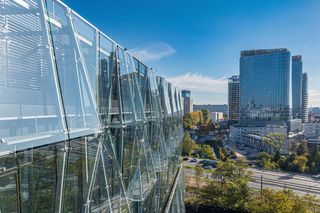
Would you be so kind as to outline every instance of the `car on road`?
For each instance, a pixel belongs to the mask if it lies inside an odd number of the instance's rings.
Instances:
[[[320,179],[320,174],[316,174],[318,175],[312,175],[313,179],[314,178]]]
[[[198,159],[194,158],[189,161],[190,162],[198,162]]]

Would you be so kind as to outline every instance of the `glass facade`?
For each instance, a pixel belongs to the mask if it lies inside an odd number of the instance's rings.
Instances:
[[[234,121],[239,121],[239,94],[240,86],[239,77],[240,76],[236,75],[228,79],[228,98],[229,116],[229,120]]]
[[[299,55],[295,56],[292,56],[292,118],[295,119],[301,119],[302,107],[302,57]]]
[[[245,124],[255,124],[260,123],[262,124],[286,121],[290,119],[291,103],[291,83],[290,60],[290,52],[286,49],[270,49],[268,50],[256,50],[242,51],[240,61],[240,110],[239,108],[240,116],[240,123]]]
[[[306,123],[307,121],[308,123],[308,101],[309,97],[308,92],[308,75],[307,73],[303,73],[302,76],[302,122]]]
[[[182,124],[183,108],[179,89],[161,77],[102,32],[58,0],[0,0],[0,212],[160,212],[166,209],[171,212],[184,212],[184,191],[180,160],[183,131]]]

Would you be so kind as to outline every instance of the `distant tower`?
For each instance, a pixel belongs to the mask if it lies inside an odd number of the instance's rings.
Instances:
[[[302,119],[302,57],[299,55],[295,55],[297,56],[292,56],[292,118],[295,119]]]
[[[291,103],[290,97],[291,93],[290,89],[291,81],[290,63],[291,61],[290,52],[284,48],[279,49],[269,49],[255,50],[241,51],[240,64],[240,105],[239,109],[240,117],[240,123],[246,125],[260,125],[284,122],[288,121],[291,117],[290,113]]]
[[[239,119],[239,95],[240,87],[239,82],[240,84],[239,75],[235,75],[228,79],[228,98],[229,116],[229,120],[234,121],[238,121]]]
[[[184,110],[184,114],[188,113],[193,111],[193,101],[191,97],[191,91],[187,90],[182,90],[181,93],[181,95],[183,99]]]
[[[303,73],[302,78],[302,122],[308,122],[308,77],[307,73]]]

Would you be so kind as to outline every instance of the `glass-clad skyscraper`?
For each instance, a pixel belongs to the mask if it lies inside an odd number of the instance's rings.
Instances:
[[[290,107],[291,103],[290,96],[291,85],[290,62],[290,52],[286,49],[268,49],[264,50],[250,50],[241,52],[240,63],[240,106],[239,110],[240,116],[240,124],[263,124],[287,121],[290,117]]]
[[[292,118],[295,119],[301,119],[302,117],[302,68],[302,57],[299,55],[295,55],[297,56],[292,56]]]
[[[229,120],[232,121],[239,121],[239,104],[240,86],[240,82],[239,77],[238,75],[234,75],[228,79],[228,98],[229,116]]]
[[[182,106],[180,90],[158,75],[142,62],[133,57],[130,53],[59,0],[0,0],[0,212],[78,212],[184,212],[183,198],[184,194],[180,160],[182,133]]]
[[[308,101],[309,97],[308,92],[308,75],[307,73],[303,73],[302,76],[302,118],[302,122],[308,122]]]

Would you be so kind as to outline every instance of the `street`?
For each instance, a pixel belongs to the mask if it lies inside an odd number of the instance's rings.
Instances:
[[[312,194],[320,197],[320,179],[313,178],[308,176],[298,175],[284,172],[268,171],[264,170],[262,171],[258,169],[252,168],[247,168],[250,173],[249,187],[251,188],[261,190],[261,184],[263,189],[268,188],[279,189],[277,190],[289,189],[300,195],[308,194]],[[196,176],[196,171],[192,169],[184,167],[184,176]],[[210,178],[210,174],[206,172],[203,172],[202,176]],[[262,181],[260,180],[262,175]]]

